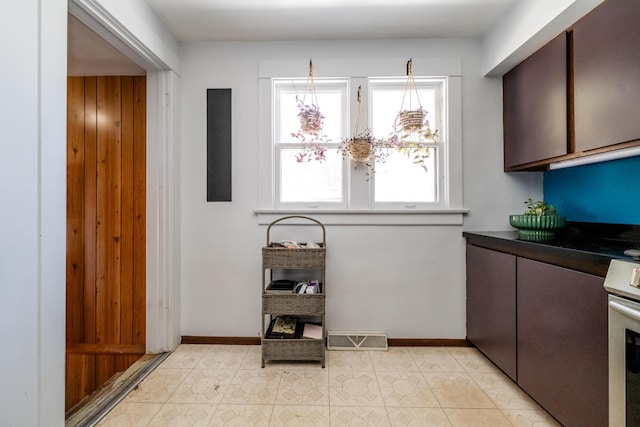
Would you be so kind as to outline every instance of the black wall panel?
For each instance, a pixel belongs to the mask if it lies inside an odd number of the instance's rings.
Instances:
[[[232,185],[232,170],[231,111],[231,89],[207,89],[207,202],[220,202],[231,201]]]

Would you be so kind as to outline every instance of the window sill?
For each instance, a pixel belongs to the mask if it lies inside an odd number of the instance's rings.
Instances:
[[[415,210],[336,210],[302,209],[298,210],[258,209],[254,211],[260,225],[267,225],[284,216],[295,215],[300,215],[313,217],[325,225],[463,225],[463,215],[470,211],[466,209]],[[300,220],[300,224],[307,223]]]

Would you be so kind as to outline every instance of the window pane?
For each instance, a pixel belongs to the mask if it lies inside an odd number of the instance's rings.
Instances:
[[[414,92],[411,98],[408,92],[403,103],[404,91],[402,87],[383,87],[374,86],[371,92],[371,126],[375,136],[379,138],[388,138],[393,129],[393,123],[401,107],[406,110],[415,109],[420,105],[427,113],[427,117],[431,124],[432,129],[435,131],[437,128],[434,120],[436,108],[436,95],[434,90],[428,90],[418,89],[419,105]]]
[[[430,150],[430,155],[425,161],[426,170],[420,165],[415,163],[410,154],[398,152],[394,150],[385,163],[375,165],[376,172],[373,183],[374,187],[374,202],[391,203],[431,203],[438,202],[438,173],[437,148],[433,146]],[[416,78],[418,91],[405,91],[405,82],[385,80],[372,81],[371,88],[371,119],[372,129],[376,137],[383,138],[388,138],[393,129],[393,124],[400,109],[406,110],[417,109],[420,105],[427,113],[427,117],[433,130],[438,129],[436,118],[438,111],[436,104],[438,83],[430,82],[422,83]]]
[[[281,173],[280,202],[342,202],[342,159],[336,150],[327,150],[325,161],[297,162],[296,158],[300,149],[280,149],[280,163]]]
[[[430,155],[425,162],[427,172],[420,166],[413,164],[413,160],[403,153],[393,152],[384,164],[377,165],[374,179],[375,197],[375,202],[406,202],[411,203],[426,202],[438,202],[436,181],[437,173],[437,148],[430,148]]]
[[[343,90],[339,90],[321,89],[316,82],[316,89],[317,103],[321,113],[325,117],[323,121],[323,134],[327,136],[327,142],[339,143],[342,135],[343,123],[343,105],[345,104],[344,95],[346,91],[346,83]],[[299,143],[299,141],[291,137],[291,134],[295,134],[300,128],[300,122],[297,116],[299,111],[297,106],[296,97],[296,91],[282,91],[281,93],[278,116],[279,118],[279,133],[275,136],[278,143]],[[310,105],[314,103],[311,99],[308,93],[304,103]],[[297,96],[302,97],[301,92]]]

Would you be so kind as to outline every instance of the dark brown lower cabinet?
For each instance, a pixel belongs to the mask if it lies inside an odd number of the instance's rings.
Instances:
[[[607,294],[603,287],[604,278],[507,253],[467,244],[467,338],[481,351],[565,427],[608,426],[608,333]]]
[[[467,338],[484,354],[509,376],[512,380],[517,381],[516,350],[516,257],[511,255],[467,244]]]
[[[604,278],[524,258],[517,258],[517,271],[518,385],[566,427],[606,426],[608,422],[608,376],[607,295],[603,287]]]

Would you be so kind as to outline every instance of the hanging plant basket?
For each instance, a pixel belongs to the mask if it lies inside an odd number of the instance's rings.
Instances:
[[[300,122],[300,130],[303,134],[314,135],[319,135],[322,130],[322,121],[324,117],[319,110],[316,105],[308,105],[302,104],[302,100],[298,106],[300,111],[298,115]]]
[[[407,63],[407,80],[401,106],[393,124],[393,130],[389,139],[389,144],[395,146],[399,152],[403,153],[412,160],[414,164],[421,166],[426,171],[426,161],[429,157],[431,153],[430,147],[435,141],[438,131],[432,131],[427,117],[427,113],[421,106],[412,70],[412,58]],[[414,108],[411,101],[414,96],[418,105]],[[408,108],[405,108],[405,102],[408,98]]]
[[[351,159],[356,162],[364,162],[369,161],[372,149],[372,144],[369,138],[363,137],[356,137],[349,140],[349,154]]]
[[[353,137],[347,139],[343,139],[338,149],[344,158],[349,157],[355,164],[364,163],[370,168],[370,173],[366,175],[370,177],[375,173],[375,164],[384,163],[389,154],[389,146],[387,141],[374,138],[372,133],[368,126],[367,118],[362,106],[361,91],[361,85],[358,89],[358,94],[357,101],[358,105],[353,132]],[[360,131],[360,120],[361,116],[363,117],[364,127]]]
[[[422,130],[424,125],[425,119],[425,111],[421,108],[414,110],[404,110],[399,113],[398,118],[399,124],[402,130],[406,132],[418,132]]]
[[[298,113],[297,116],[300,122],[300,126],[297,132],[291,134],[292,137],[299,140],[302,144],[302,149],[296,156],[297,162],[306,162],[315,160],[322,161],[326,159],[326,148],[323,144],[328,141],[325,134],[323,136],[323,121],[325,117],[319,110],[313,77],[312,62],[310,59],[309,64],[309,71],[304,93],[302,99],[296,97]],[[311,104],[305,103],[307,94],[310,94]]]

